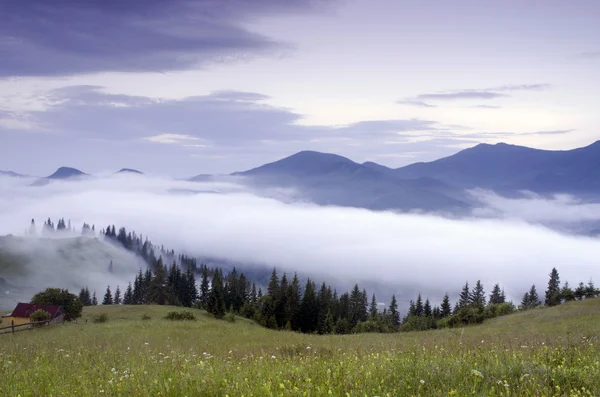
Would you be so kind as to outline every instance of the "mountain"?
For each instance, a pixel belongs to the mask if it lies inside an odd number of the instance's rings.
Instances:
[[[0,169],[0,176],[17,177],[25,177],[25,175],[21,174],[11,171],[1,171]]]
[[[452,156],[425,163],[416,163],[394,170],[394,176],[401,178],[433,178],[452,186],[462,188],[472,188],[476,187],[493,189],[499,191],[529,190],[540,193],[557,193],[561,192],[577,194],[600,193],[600,140],[588,146],[572,150],[560,151],[542,150],[502,143],[493,145],[483,144],[462,151]]]
[[[431,180],[422,179],[404,180],[380,171],[374,167],[359,164],[339,155],[309,151],[302,151],[286,158],[243,172],[238,172],[231,175],[247,177],[253,185],[297,188],[303,198],[322,205],[333,205],[357,207],[378,210],[391,210],[458,211],[465,210],[470,206],[460,198],[462,193],[458,190],[440,183],[436,186]],[[457,194],[453,197],[438,190],[442,188]]]
[[[68,167],[60,167],[51,175],[45,178],[48,179],[67,179],[75,177],[85,176],[89,175],[77,169]]]
[[[134,174],[138,174],[143,175],[144,173],[140,171],[133,169],[125,168],[123,168],[116,173],[118,174],[129,174],[127,173]]]

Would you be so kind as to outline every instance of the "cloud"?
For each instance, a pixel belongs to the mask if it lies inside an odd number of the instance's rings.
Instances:
[[[489,109],[497,109],[501,108],[500,106],[486,105],[475,105],[470,107],[474,108]]]
[[[78,225],[85,221],[99,225],[113,224],[124,225],[146,235],[155,242],[182,252],[269,268],[275,266],[290,273],[296,271],[350,287],[355,283],[383,285],[399,295],[404,303],[418,291],[438,302],[447,290],[455,297],[466,280],[473,282],[480,278],[488,291],[496,281],[502,284],[511,298],[517,301],[533,282],[543,290],[550,269],[556,265],[563,281],[577,282],[600,277],[597,260],[600,255],[599,240],[558,233],[542,226],[530,224],[519,216],[524,207],[504,207],[503,211],[516,216],[503,219],[449,219],[431,215],[403,214],[334,207],[322,207],[300,202],[285,203],[269,197],[266,192],[252,191],[233,182],[192,183],[141,176],[120,176],[75,182],[55,182],[39,187],[30,187],[12,179],[0,179],[0,233],[20,233],[32,217],[39,220],[64,216]],[[554,203],[556,212],[566,207],[577,208],[578,203]],[[568,211],[567,220],[579,216]],[[506,204],[493,204],[493,209]]]
[[[491,100],[510,96],[501,92],[510,91],[538,91],[550,89],[552,85],[544,83],[537,83],[535,84],[528,84],[506,85],[481,89],[470,89],[443,91],[431,93],[426,93],[396,101],[396,103],[422,107],[437,107],[433,105],[427,101],[447,101],[470,100]],[[489,108],[493,108],[487,105],[477,105],[472,107]]]
[[[443,92],[439,93],[423,94],[416,96],[415,99],[420,100],[443,100],[441,101],[449,100],[490,99],[494,99],[504,97],[508,95],[487,91],[467,90],[465,91]]]
[[[143,138],[144,139],[151,142],[167,144],[179,143],[191,141],[196,141],[200,139],[189,135],[179,134],[161,134],[157,135]],[[192,144],[185,144],[182,146],[205,147],[205,145]]]
[[[577,55],[580,56],[578,57],[589,59],[595,59],[600,58],[600,51],[591,51],[589,52],[583,52]]]
[[[0,19],[0,53],[2,57],[0,76],[33,76],[66,75],[109,71],[128,72],[160,72],[189,69],[218,58],[239,59],[275,52],[290,46],[246,29],[247,22],[266,15],[293,14],[318,10],[334,1],[300,0],[289,1],[263,0],[248,2],[236,0],[176,0],[172,1],[150,0],[139,3],[128,2],[63,0],[50,6],[43,0],[22,1],[3,3]]]

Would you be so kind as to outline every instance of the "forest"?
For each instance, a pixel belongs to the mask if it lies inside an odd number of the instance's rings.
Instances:
[[[488,297],[480,279],[471,286],[467,280],[461,289],[458,300],[452,305],[447,292],[439,304],[433,304],[429,299],[418,294],[410,303],[406,314],[401,316],[395,294],[382,310],[376,297],[357,284],[349,291],[339,292],[325,282],[318,284],[309,278],[301,284],[298,275],[281,274],[274,268],[265,289],[235,268],[226,273],[218,266],[210,267],[205,264],[197,264],[196,259],[152,244],[148,239],[124,228],[110,225],[98,232],[98,237],[103,238],[141,256],[148,265],[145,270],[141,269],[132,282],[122,291],[120,286],[108,286],[100,302],[96,293],[83,286],[79,293],[79,299],[84,306],[122,304],[131,305],[150,304],[192,307],[204,309],[219,319],[237,315],[251,319],[268,328],[320,334],[342,334],[368,332],[388,333],[454,327],[480,323],[487,319],[542,306],[555,306],[569,301],[597,297],[600,293],[591,279],[586,285],[581,281],[574,290],[566,281],[562,286],[557,268],[551,268],[547,288],[541,298],[534,284],[525,292],[519,305],[507,300],[504,291],[498,283],[493,286]],[[44,222],[41,235],[64,232],[92,236],[96,236],[95,226],[84,223],[80,233],[61,217],[56,227],[50,219]],[[35,223],[33,219],[28,234],[35,234]],[[111,261],[107,266],[107,271],[112,272],[115,266]]]

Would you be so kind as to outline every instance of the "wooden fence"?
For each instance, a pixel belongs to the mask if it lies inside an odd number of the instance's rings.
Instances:
[[[32,322],[14,325],[14,320],[10,326],[0,327],[0,335],[5,334],[14,333],[23,331],[32,330],[38,327],[49,326],[52,320],[43,320],[45,321]]]

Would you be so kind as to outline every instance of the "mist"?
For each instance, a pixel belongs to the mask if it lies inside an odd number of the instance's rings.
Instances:
[[[277,267],[280,271],[297,272],[325,281],[342,283],[348,289],[355,283],[376,284],[386,291],[396,293],[405,302],[419,292],[438,303],[446,291],[455,298],[464,282],[482,281],[488,293],[496,281],[503,286],[508,297],[516,303],[534,282],[541,294],[545,290],[550,270],[556,266],[562,280],[572,284],[599,278],[600,240],[556,231],[539,224],[542,210],[532,219],[531,212],[522,210],[531,205],[539,210],[541,198],[522,199],[516,204],[508,199],[498,199],[478,211],[498,214],[498,202],[502,203],[502,216],[453,219],[435,215],[380,212],[344,207],[323,207],[296,200],[287,190],[255,191],[234,179],[198,183],[135,175],[121,175],[73,181],[55,181],[43,186],[30,186],[31,180],[0,177],[0,234],[22,234],[34,217],[39,229],[47,217],[69,219],[77,229],[85,222],[95,225],[97,231],[110,224],[123,226],[149,237],[155,243],[187,254],[238,262],[253,266]],[[550,200],[551,214],[561,211],[561,221],[578,220],[590,207],[572,200]],[[54,280],[51,275],[45,280],[48,287],[73,273],[62,271],[71,265],[57,261]],[[134,277],[128,273],[117,280],[110,280],[113,287],[118,281],[122,288]],[[94,265],[103,270],[105,262]]]

